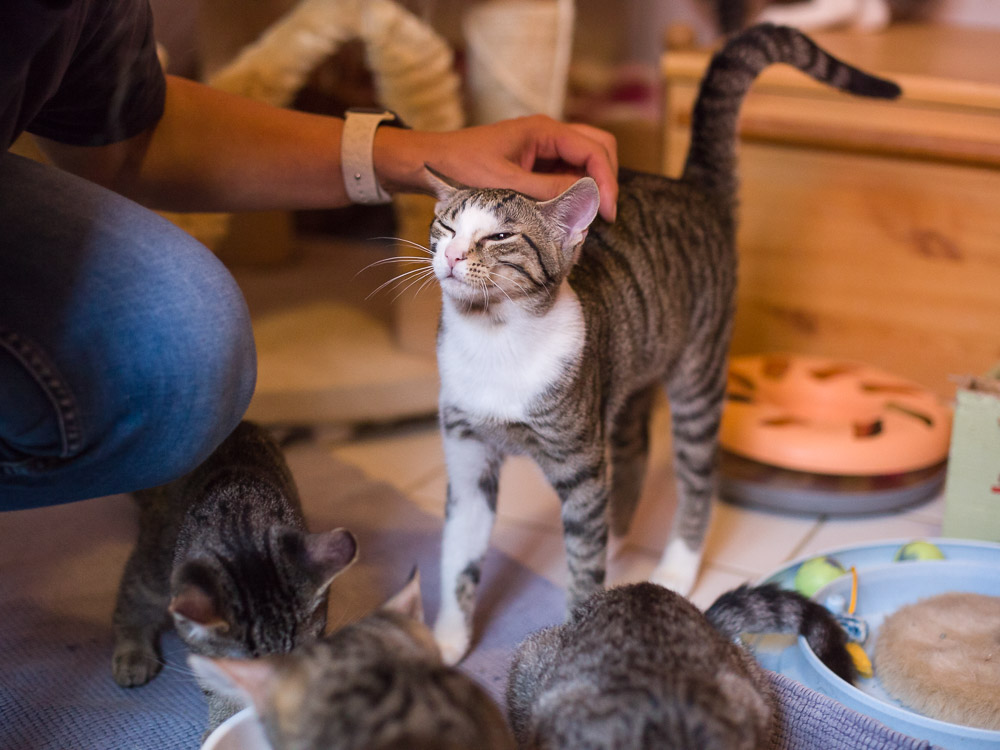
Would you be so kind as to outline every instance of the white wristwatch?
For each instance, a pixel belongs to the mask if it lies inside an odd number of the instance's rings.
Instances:
[[[374,172],[373,155],[373,144],[376,131],[383,124],[399,127],[403,127],[402,122],[395,113],[389,110],[352,108],[345,113],[341,144],[341,155],[342,173],[347,194],[352,202],[362,204],[380,204],[389,202],[392,198],[379,184]]]

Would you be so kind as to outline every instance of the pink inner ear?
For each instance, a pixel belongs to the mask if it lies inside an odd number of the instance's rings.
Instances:
[[[579,180],[558,197],[541,205],[543,211],[566,229],[568,244],[574,245],[582,241],[598,212],[600,198],[596,183],[593,179],[588,177]]]
[[[188,584],[183,586],[180,590],[172,599],[167,610],[172,614],[179,615],[196,624],[208,627],[224,624],[224,620],[220,616],[211,597],[198,586]]]
[[[356,559],[358,547],[353,535],[345,529],[336,529],[331,531],[306,535],[305,541],[306,551],[310,561],[319,571],[322,578],[331,579],[350,565]]]

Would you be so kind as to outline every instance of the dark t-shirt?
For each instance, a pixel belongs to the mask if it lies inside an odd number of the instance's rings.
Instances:
[[[146,0],[0,0],[0,144],[5,150],[22,131],[73,145],[96,146],[124,140],[152,126],[162,115],[166,83],[156,55],[151,11]]]

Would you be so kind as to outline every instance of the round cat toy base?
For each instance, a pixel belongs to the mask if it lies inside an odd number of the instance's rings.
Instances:
[[[1000,544],[959,540],[933,539],[947,559],[940,560],[891,562],[904,540],[831,550],[822,553],[836,558],[846,567],[855,566],[858,570],[858,598],[855,613],[867,622],[870,634],[864,646],[867,653],[873,653],[882,621],[903,606],[944,592],[961,591],[996,596],[1000,594]],[[954,750],[983,750],[1000,747],[1000,732],[969,727],[929,718],[901,704],[887,694],[876,675],[851,685],[839,678],[820,662],[802,637],[795,640],[752,640],[750,644],[764,667],[780,673],[900,732]],[[833,597],[851,598],[851,575],[834,580],[818,591],[813,599],[822,603]],[[789,587],[801,559],[768,576],[765,581]]]
[[[895,511],[925,502],[936,496],[943,486],[946,473],[946,462],[915,471],[879,476],[849,476],[812,473],[792,470],[758,462],[726,451],[720,451],[719,466],[719,493],[722,498],[738,505],[786,513],[825,515],[861,515]]]
[[[201,746],[201,750],[274,750],[266,737],[255,711],[251,708],[246,708],[238,712],[221,724],[209,735]]]
[[[883,476],[911,472],[941,463],[948,455],[952,413],[928,388],[861,362],[812,356],[776,353],[732,358],[728,374],[727,399],[720,430],[720,442],[726,450],[757,461],[795,471],[850,476]]]

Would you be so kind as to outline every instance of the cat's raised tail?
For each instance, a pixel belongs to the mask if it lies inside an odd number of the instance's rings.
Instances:
[[[796,28],[760,23],[734,36],[713,57],[702,83],[692,114],[691,141],[682,179],[734,201],[737,189],[735,140],[741,102],[759,73],[772,64],[784,63],[797,68],[820,82],[854,95],[888,99],[897,98],[903,92],[896,83],[867,73],[833,56]]]
[[[705,611],[705,616],[717,630],[731,639],[742,633],[791,633],[802,635],[818,658],[832,671],[846,681],[853,682],[856,671],[847,648],[847,635],[832,614],[820,604],[794,591],[783,589],[773,583],[754,587],[744,585],[723,594]]]

